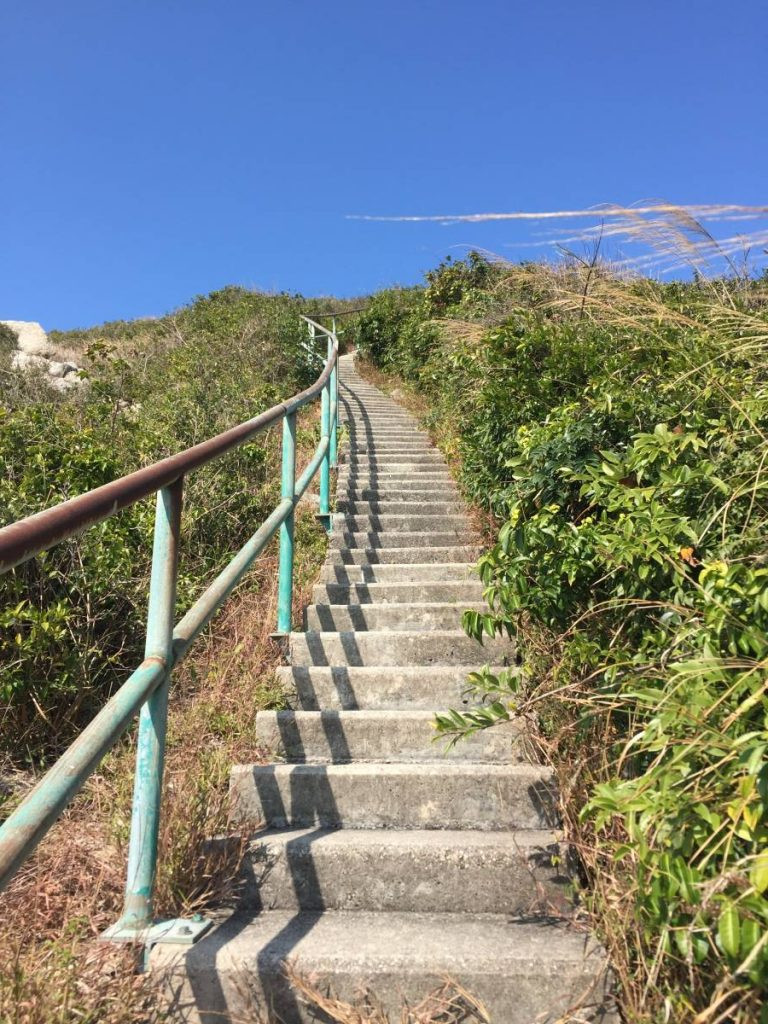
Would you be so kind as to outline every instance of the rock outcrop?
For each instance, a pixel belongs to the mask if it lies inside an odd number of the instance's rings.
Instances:
[[[0,323],[8,327],[16,336],[17,349],[11,354],[11,367],[21,371],[38,370],[48,375],[47,383],[55,390],[63,392],[83,383],[83,379],[79,375],[80,367],[73,363],[56,357],[57,353],[46,332],[39,323],[3,319]]]

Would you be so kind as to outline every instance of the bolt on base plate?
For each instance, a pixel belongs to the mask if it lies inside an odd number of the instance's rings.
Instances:
[[[127,927],[120,920],[103,932],[99,938],[103,941],[135,943],[150,947],[161,942],[184,945],[191,945],[208,932],[213,925],[213,921],[196,915],[192,918],[178,918],[154,923],[144,928]]]

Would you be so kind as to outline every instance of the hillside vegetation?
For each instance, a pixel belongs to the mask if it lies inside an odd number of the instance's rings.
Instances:
[[[87,370],[88,382],[63,397],[51,389],[42,375],[0,372],[0,491],[4,523],[96,486],[247,419],[312,382],[325,356],[312,354],[298,313],[344,306],[336,300],[311,300],[228,288],[200,299],[169,317],[53,334],[53,342]],[[148,499],[0,578],[0,818],[9,812],[37,776],[141,660],[155,502]],[[97,936],[120,916],[132,799],[135,731],[129,729],[3,894],[0,924],[0,1020],[15,1024],[158,1024],[167,1018],[150,975],[136,972],[135,950],[99,942]],[[191,914],[232,899],[245,846],[229,816],[228,783],[231,764],[261,757],[254,722],[259,709],[282,706],[283,696],[274,678],[281,651],[270,639],[276,615],[276,544],[271,544],[175,675],[171,689],[155,902],[159,918]],[[278,500],[280,434],[276,429],[188,477],[182,531],[180,612],[253,531]],[[294,616],[298,619],[325,553],[326,536],[309,501],[297,508]],[[297,426],[297,460],[302,469],[315,449],[319,434],[317,402],[301,412]]]
[[[174,314],[159,319],[112,323],[84,331],[52,332],[53,342],[87,368],[88,384],[63,397],[52,391],[40,376],[6,370],[0,376],[0,524],[9,523],[204,440],[256,414],[307,386],[318,374],[326,353],[312,353],[299,313],[328,307],[328,303],[281,295],[266,295],[232,287],[199,299]],[[0,703],[4,707],[0,744],[14,759],[34,763],[69,740],[141,659],[155,502],[146,500],[0,578]],[[207,581],[237,550],[279,500],[279,443],[273,431],[191,475],[187,480],[178,605],[185,610]]]
[[[380,291],[360,319],[357,342],[373,373],[404,382],[427,403],[426,420],[457,469],[465,494],[491,514],[492,542],[479,564],[489,611],[464,614],[469,635],[516,634],[524,670],[493,677],[487,669],[469,679],[483,706],[438,715],[438,731],[452,740],[520,714],[538,722],[542,752],[560,768],[565,818],[588,884],[584,899],[617,967],[628,1021],[768,1022],[768,695],[768,315],[768,280],[743,277],[664,284],[642,278],[620,278],[594,260],[568,260],[560,265],[494,266],[475,255],[427,274],[426,288]]]

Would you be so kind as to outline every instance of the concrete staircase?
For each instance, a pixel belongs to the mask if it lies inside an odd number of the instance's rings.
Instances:
[[[471,571],[479,550],[452,480],[441,457],[410,415],[357,375],[351,356],[340,360],[340,391],[349,435],[337,483],[337,507],[328,557],[306,614],[305,631],[290,636],[289,666],[279,671],[293,710],[258,713],[261,741],[283,759],[279,763],[235,766],[232,775],[234,811],[244,822],[260,820],[267,826],[250,839],[241,904],[212,934],[181,954],[157,949],[154,962],[173,965],[179,1020],[300,1022],[332,1020],[306,1006],[284,978],[284,961],[347,999],[366,985],[389,1009],[396,1024],[404,998],[415,1004],[449,975],[482,1001],[493,1024],[614,1019],[607,1008],[604,957],[588,936],[571,924],[551,772],[527,758],[525,734],[516,724],[494,728],[447,752],[433,741],[433,711],[463,705],[466,673],[483,664],[510,665],[515,651],[507,640],[475,644],[459,628],[462,609],[483,607],[481,586]],[[445,1021],[485,1019],[457,1014]]]

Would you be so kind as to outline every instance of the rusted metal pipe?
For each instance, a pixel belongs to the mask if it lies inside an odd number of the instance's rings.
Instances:
[[[172,671],[272,537],[289,516],[320,465],[328,459],[329,442],[327,420],[335,421],[336,405],[330,383],[338,355],[338,343],[333,332],[308,319],[314,338],[316,328],[329,337],[329,357],[322,373],[310,388],[252,419],[183,452],[13,524],[0,530],[0,573],[159,490],[159,494],[146,658],[0,827],[0,890],[7,884],[143,706],[150,728],[143,730],[148,743],[145,767],[153,783],[147,800],[144,789],[135,803],[133,865],[143,865],[139,871],[129,870],[127,914],[117,932],[139,933],[135,930],[149,919],[162,777],[166,694],[168,680]],[[290,416],[322,392],[324,400],[323,435],[313,458],[296,483],[293,497],[286,496],[180,621],[171,636],[180,524],[183,477],[187,473],[237,447],[285,416]],[[156,837],[146,846],[147,828]]]
[[[284,415],[294,412],[321,393],[331,376],[334,360],[331,360],[311,387],[254,418],[184,451],[135,472],[0,529],[0,573],[7,571],[61,541],[109,517],[170,484],[178,478],[239,446],[280,420]],[[338,345],[334,343],[334,359],[338,351]]]

